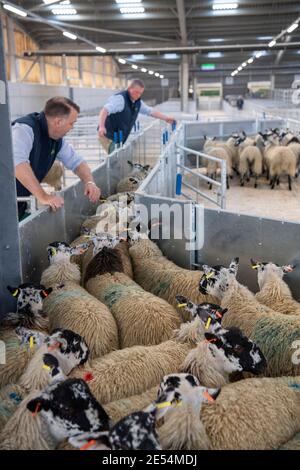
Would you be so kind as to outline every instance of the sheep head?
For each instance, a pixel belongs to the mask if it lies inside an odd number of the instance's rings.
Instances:
[[[203,265],[202,269],[204,273],[201,278],[199,284],[199,290],[202,294],[207,295],[211,295],[220,299],[222,299],[224,294],[228,289],[233,281],[236,277],[238,269],[239,263],[239,258],[237,257],[232,260],[228,268],[226,268],[223,266],[217,266],[211,267],[207,265]]]
[[[65,242],[60,241],[56,241],[49,244],[47,248],[48,259],[50,264],[61,262],[70,261],[71,256],[78,255],[82,254],[88,249],[89,245],[88,243],[83,243],[76,246],[72,247]]]
[[[34,328],[43,329],[48,327],[48,318],[43,312],[43,300],[52,292],[52,288],[47,289],[44,285],[38,284],[26,283],[15,287],[7,286],[8,290],[17,301],[17,312],[8,314],[3,321],[3,325],[20,326],[28,328]]]
[[[257,270],[258,280],[258,284],[261,291],[266,282],[270,281],[270,280],[275,278],[282,279],[284,275],[294,271],[296,265],[290,265],[292,264],[280,266],[277,264],[270,262],[259,262],[251,259],[251,268]]]
[[[202,303],[197,305],[187,298],[179,295],[175,297],[178,303],[177,307],[181,308],[185,308],[186,311],[190,313],[193,318],[199,317],[206,324],[210,317],[210,323],[221,323],[222,319],[224,315],[227,311],[227,309],[223,309],[218,305],[210,303]]]

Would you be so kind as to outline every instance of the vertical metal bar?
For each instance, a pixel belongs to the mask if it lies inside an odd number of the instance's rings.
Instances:
[[[5,287],[8,285],[16,286],[22,281],[20,253],[19,232],[17,213],[16,192],[11,134],[10,115],[8,100],[8,93],[5,66],[5,58],[3,40],[2,24],[0,20],[0,115],[1,129],[0,150],[0,218],[1,222],[0,239],[0,296],[1,300],[0,305],[0,316],[3,316],[7,312],[15,310],[15,302]]]
[[[45,64],[45,58],[44,56],[40,56],[39,58],[40,72],[40,78],[41,84],[42,84],[46,85],[47,83],[46,71]]]
[[[227,184],[226,177],[227,179],[226,162],[223,160],[222,160],[221,165],[221,209],[226,209],[226,194]]]
[[[14,25],[13,20],[9,17],[7,15],[6,19],[7,33],[7,40],[8,52],[10,64],[10,80],[11,82],[15,82],[19,80],[19,72],[18,61],[16,57],[15,41],[14,30]]]

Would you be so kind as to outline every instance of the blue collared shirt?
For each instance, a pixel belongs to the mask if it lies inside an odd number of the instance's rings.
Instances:
[[[104,106],[104,107],[107,111],[109,115],[123,111],[125,107],[125,101],[123,96],[119,94],[115,95],[112,95]],[[140,110],[139,112],[144,115],[150,116],[153,110],[153,108],[146,105],[141,99],[141,105]]]
[[[12,128],[13,155],[14,159],[14,165],[16,166],[20,164],[25,162],[29,163],[29,157],[33,146],[34,138],[34,134],[32,128],[26,124],[22,123],[16,123]],[[85,162],[84,158],[78,155],[72,146],[63,139],[62,147],[57,155],[57,159],[69,170],[74,172],[81,163]]]

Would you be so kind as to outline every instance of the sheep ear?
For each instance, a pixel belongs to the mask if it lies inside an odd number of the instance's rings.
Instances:
[[[203,264],[201,270],[202,268],[202,271],[206,274],[211,272],[212,268],[209,266],[205,264]]]
[[[51,287],[50,288],[41,290],[40,294],[41,294],[42,299],[44,299],[54,290]]]
[[[221,391],[221,388],[207,388],[206,390],[207,392],[212,398],[214,401],[217,398]]]
[[[285,274],[288,273],[293,272],[296,266],[294,265],[284,265],[286,266],[282,266],[282,269]]]
[[[21,291],[21,289],[16,287],[7,286],[7,290],[11,293],[12,296],[16,298],[17,297],[18,297]]]
[[[235,257],[237,258],[232,259],[229,266],[229,272],[235,275],[236,276],[238,271],[239,263],[239,257]]]
[[[178,304],[186,304],[188,301],[189,300],[185,297],[180,295],[178,295],[175,297]]]
[[[260,267],[260,263],[256,261],[251,258],[251,265],[252,269],[256,269],[256,270]]]
[[[28,402],[26,406],[29,411],[34,414],[39,413],[43,408],[44,410],[45,400],[40,396],[38,396]]]

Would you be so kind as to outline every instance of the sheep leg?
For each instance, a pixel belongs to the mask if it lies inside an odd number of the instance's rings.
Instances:
[[[290,175],[288,175],[288,178],[289,190],[292,191],[292,179]]]
[[[257,174],[253,175],[255,176],[255,181],[254,188],[257,188],[258,184],[258,175]]]
[[[270,183],[272,191],[274,189],[277,177],[276,174],[275,176],[271,178]]]

